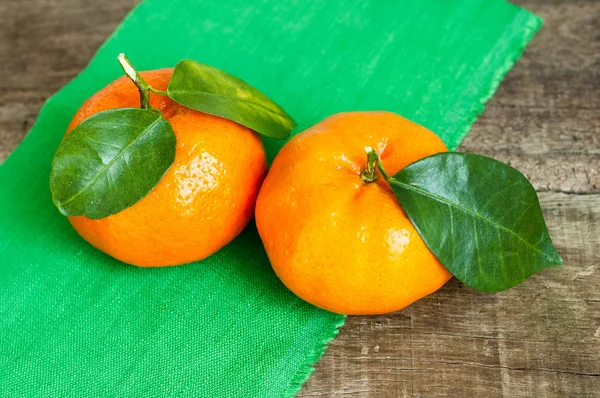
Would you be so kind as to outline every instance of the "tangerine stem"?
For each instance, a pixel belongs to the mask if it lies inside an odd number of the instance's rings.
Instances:
[[[386,171],[381,160],[380,156],[374,151],[372,147],[366,146],[365,150],[367,154],[367,165],[365,170],[361,174],[361,179],[366,183],[370,183],[375,181],[378,177],[375,165],[377,165],[377,167],[385,179],[389,182],[393,179]]]
[[[135,69],[131,63],[127,58],[123,52],[117,58],[126,75],[131,79],[138,89],[140,94],[140,104],[142,109],[148,109],[156,112],[160,111],[154,108],[150,105],[150,91],[155,91],[141,76]]]
[[[378,177],[376,170],[375,164],[379,158],[379,157],[372,147],[366,146],[365,150],[367,154],[367,162],[366,167],[363,171],[360,176],[362,181],[366,183],[370,183],[376,181]]]

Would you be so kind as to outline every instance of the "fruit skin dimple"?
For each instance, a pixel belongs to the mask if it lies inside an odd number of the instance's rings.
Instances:
[[[438,289],[452,277],[429,250],[402,209],[386,181],[381,177],[372,183],[364,183],[359,176],[366,166],[365,146],[372,146],[379,155],[388,173],[392,175],[412,162],[435,153],[448,151],[442,141],[430,131],[393,113],[385,112],[352,112],[334,115],[292,138],[277,155],[257,199],[256,214],[257,227],[275,272],[286,286],[303,299],[326,310],[349,315],[386,313],[399,310]]]
[[[162,111],[164,116],[172,125],[177,141],[175,161],[157,186],[144,198],[132,206],[116,214],[100,220],[92,220],[83,216],[69,217],[69,221],[83,238],[99,249],[124,262],[145,267],[176,265],[200,260],[214,253],[235,238],[249,222],[253,214],[256,197],[267,169],[266,156],[261,140],[255,132],[232,121],[200,112],[181,106],[167,97],[151,93],[150,102],[152,106]],[[128,78],[122,77],[98,92],[82,105],[69,126],[68,132],[94,113],[110,109],[140,106],[138,90]],[[173,68],[140,73],[147,83],[159,90],[166,90]]]

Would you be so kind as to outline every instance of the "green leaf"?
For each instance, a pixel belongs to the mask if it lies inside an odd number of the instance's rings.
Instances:
[[[176,66],[167,90],[168,96],[175,101],[187,107],[203,112],[229,119],[256,131],[262,135],[277,139],[286,139],[295,125],[293,119],[280,107],[265,95],[253,87],[241,80],[218,69],[190,60],[182,60]]]
[[[553,246],[545,224],[536,192],[525,176],[515,169],[499,161],[479,155],[464,153],[441,153],[420,160],[408,166],[392,177],[390,183],[404,210],[429,248],[446,268],[462,282],[471,287],[485,292],[495,292],[504,290],[519,284],[535,273],[545,268],[562,264],[562,260]]]
[[[70,216],[84,215],[92,219],[100,219],[119,212],[131,206],[147,195],[158,183],[174,161],[175,157],[176,138],[170,124],[160,115],[150,110],[138,109],[116,109],[98,113],[85,120],[68,134],[60,145],[54,157],[50,179],[50,186],[54,203],[63,215]]]

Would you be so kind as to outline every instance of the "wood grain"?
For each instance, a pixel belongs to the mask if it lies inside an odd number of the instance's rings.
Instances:
[[[523,171],[538,189],[548,225],[557,248],[566,261],[564,267],[543,271],[518,287],[499,294],[481,294],[453,280],[436,293],[399,312],[385,316],[349,318],[337,339],[332,343],[299,396],[343,397],[600,397],[600,201],[600,2],[593,0],[515,0],[544,18],[546,24],[500,87],[460,149],[486,154],[507,162]],[[16,146],[31,127],[43,102],[83,68],[93,54],[137,0],[3,0],[0,4],[0,64],[4,79],[0,88],[0,163]]]

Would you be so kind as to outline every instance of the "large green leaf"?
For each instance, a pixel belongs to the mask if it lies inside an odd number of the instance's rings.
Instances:
[[[150,110],[138,109],[118,109],[101,112],[87,119],[69,133],[60,145],[54,157],[50,179],[50,186],[54,202],[63,215],[70,216],[83,215],[93,219],[100,219],[119,212],[131,206],[148,194],[158,183],[174,161],[175,156],[176,138],[170,124],[160,115]]]
[[[168,96],[177,102],[187,107],[203,112],[226,118],[248,127],[265,136],[277,139],[284,139],[288,137],[295,124],[292,118],[280,107],[265,95],[253,87],[241,80],[218,69],[190,60],[183,60],[177,64],[167,90]]]
[[[489,292],[501,291],[519,284],[535,273],[545,268],[562,264],[562,260],[553,246],[545,224],[538,199],[534,189],[525,177],[517,170],[501,162],[484,156],[466,153],[442,153],[425,158],[406,167],[391,178],[390,183],[403,208],[430,249],[445,267],[449,269],[460,281],[478,290]]]

